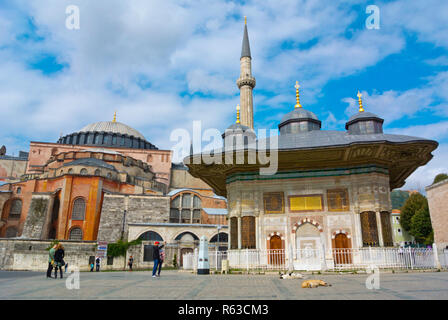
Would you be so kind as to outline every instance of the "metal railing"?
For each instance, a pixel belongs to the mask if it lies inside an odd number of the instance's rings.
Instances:
[[[213,251],[209,252],[209,257],[210,269],[215,270],[220,270],[222,260],[228,260],[231,269],[255,270],[301,270],[308,271],[331,270],[343,270],[364,269],[373,267],[393,269],[429,269],[439,267],[432,248],[385,248],[369,247],[367,248],[341,249],[332,249],[325,251],[320,249],[276,250],[266,250],[250,249],[219,251]],[[183,256],[183,268],[187,270],[195,269],[195,264],[197,267],[197,253],[190,253]],[[448,268],[448,250],[438,252],[438,260],[442,268]]]

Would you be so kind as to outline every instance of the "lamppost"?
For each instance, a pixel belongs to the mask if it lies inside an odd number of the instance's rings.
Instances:
[[[219,251],[220,238],[219,240],[221,226],[218,224],[217,228],[218,232],[217,237],[217,251]]]

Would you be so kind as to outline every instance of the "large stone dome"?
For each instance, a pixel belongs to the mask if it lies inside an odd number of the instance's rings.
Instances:
[[[87,125],[77,132],[72,133],[59,138],[58,143],[62,144],[83,145],[109,147],[143,149],[158,149],[154,145],[147,141],[141,133],[135,129],[125,124],[114,121],[102,121]]]
[[[82,128],[79,132],[105,132],[116,133],[125,135],[132,136],[145,140],[145,137],[139,132],[135,129],[127,125],[120,122],[106,121],[102,121],[100,122],[92,123]]]

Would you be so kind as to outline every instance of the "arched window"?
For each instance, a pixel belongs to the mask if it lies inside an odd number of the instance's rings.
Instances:
[[[85,200],[82,198],[76,198],[73,203],[72,216],[72,220],[84,220],[85,218],[85,211],[86,207]]]
[[[8,229],[7,227],[6,234],[6,238],[12,238],[17,237],[18,232],[17,228],[13,227],[9,227]]]
[[[174,239],[177,241],[190,242],[195,241],[199,241],[198,235],[197,237],[194,233],[188,232],[184,232],[180,234]]]
[[[101,170],[100,169],[96,169],[94,173],[94,175],[101,175]]]
[[[19,219],[21,215],[22,207],[22,200],[18,199],[14,199],[11,204],[9,216],[10,219]]]
[[[157,233],[152,231],[148,231],[140,235],[138,239],[148,241],[163,241],[163,238]]]
[[[110,179],[112,179],[112,175],[109,171],[107,174],[107,178]]]
[[[81,228],[77,227],[75,227],[70,230],[69,239],[69,240],[82,241],[83,234]]]
[[[179,213],[180,213],[179,209],[180,205],[180,201],[181,197],[179,196],[178,196],[171,201],[170,216],[170,222],[173,223],[179,223],[180,221],[180,217]]]
[[[201,219],[201,201],[200,197],[190,193],[183,193],[175,198],[171,201],[170,222],[175,223],[200,223]]]
[[[74,171],[73,170],[71,167],[68,171],[69,175],[70,174]]]
[[[21,194],[21,187],[18,187],[16,191],[17,194]]]
[[[219,235],[219,242],[222,243],[227,243],[228,241],[228,234],[223,232],[220,232]],[[210,243],[217,242],[218,242],[218,234],[211,238]]]
[[[88,171],[86,170],[88,169],[82,168],[80,172],[81,175],[87,175]]]

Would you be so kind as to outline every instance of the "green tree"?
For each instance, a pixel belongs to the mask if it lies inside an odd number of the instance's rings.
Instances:
[[[436,175],[434,179],[433,184],[440,182],[444,180],[448,179],[448,175],[445,173],[441,173],[437,175]]]
[[[409,232],[411,229],[412,222],[412,218],[420,208],[422,208],[425,203],[427,204],[427,199],[422,194],[418,193],[414,193],[407,199],[405,203],[401,209],[400,218],[400,223],[404,230]]]
[[[409,197],[409,193],[407,191],[399,190],[393,190],[391,193],[392,210],[393,209],[400,209],[404,204]]]
[[[416,241],[419,243],[424,243],[425,245],[433,243],[433,231],[430,216],[428,204],[426,201],[420,209],[418,209],[411,219],[411,223],[410,234],[414,236]]]
[[[141,239],[137,239],[129,242],[127,241],[119,240],[115,243],[112,243],[108,244],[107,253],[108,256],[112,257],[116,257],[123,256],[125,261],[124,262],[124,269],[126,269],[126,265],[127,263],[126,258],[127,250],[132,246],[141,244]]]

